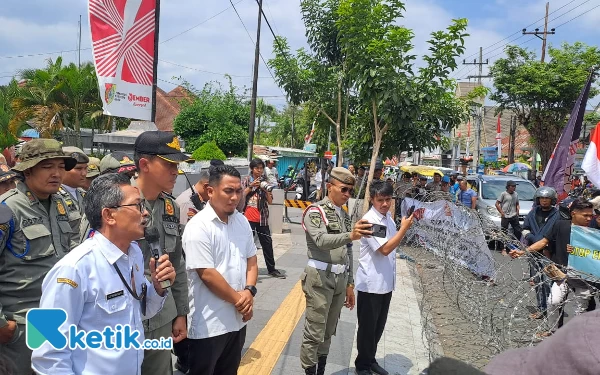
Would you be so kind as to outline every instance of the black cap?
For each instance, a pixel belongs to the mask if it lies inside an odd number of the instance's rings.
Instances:
[[[216,159],[211,159],[210,162],[210,166],[214,167],[224,165],[224,162],[222,160]]]
[[[423,175],[419,175],[419,179],[422,180],[426,180],[428,179],[427,176]]]
[[[517,186],[517,185],[513,180],[509,180],[508,182],[507,180],[506,187],[511,186]]]
[[[155,155],[163,159],[173,163],[188,162],[193,162],[194,160],[186,155],[181,150],[177,136],[170,132],[156,131],[146,131],[138,136],[134,145],[134,150],[136,154]]]

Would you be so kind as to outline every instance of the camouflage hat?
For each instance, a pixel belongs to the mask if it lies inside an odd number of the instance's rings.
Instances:
[[[332,169],[330,173],[330,177],[343,183],[349,185],[354,185],[355,183],[355,179],[351,172],[349,172],[346,168],[340,167],[336,167]]]
[[[89,163],[89,158],[80,148],[72,146],[65,146],[64,148],[63,146],[63,151],[66,155],[70,155],[72,158],[76,159],[78,164],[82,164]]]
[[[9,166],[5,163],[0,163],[0,182],[4,182],[12,179],[16,177],[17,173],[11,170]]]
[[[18,155],[19,161],[12,169],[16,171],[24,171],[33,167],[42,161],[54,159],[64,159],[65,166],[65,170],[68,171],[75,167],[78,161],[69,155],[65,155],[59,142],[53,139],[33,139],[23,145]]]
[[[86,178],[89,178],[97,176],[100,174],[99,166],[100,164],[100,159],[99,159],[95,157],[89,157],[89,159]]]
[[[105,155],[100,162],[99,167],[101,174],[112,173],[120,173],[134,171],[136,170],[135,164],[133,160],[129,155],[124,152],[118,151],[113,152],[113,153]]]

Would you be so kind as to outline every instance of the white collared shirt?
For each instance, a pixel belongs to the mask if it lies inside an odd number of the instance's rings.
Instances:
[[[242,316],[233,305],[212,293],[199,277],[196,269],[214,268],[219,272],[232,288],[238,291],[244,289],[246,282],[247,259],[256,255],[256,251],[251,228],[246,218],[238,210],[228,217],[228,223],[221,222],[209,202],[206,207],[192,218],[186,225],[182,238],[184,251],[186,255],[186,265],[189,288],[190,311],[188,315],[188,339],[200,339],[218,336],[226,333],[238,331],[246,325],[242,320]]]
[[[67,320],[59,329],[67,338],[70,324],[76,325],[79,331],[102,330],[108,326],[127,325],[140,332],[140,344],[144,339],[142,320],[151,318],[162,308],[166,295],[161,298],[144,275],[143,255],[138,245],[133,241],[128,250],[128,255],[124,253],[99,232],[95,232],[94,236],[72,250],[49,271],[43,282],[40,308],[61,308],[67,312]],[[103,346],[98,349],[76,349],[71,351],[68,346],[62,350],[54,349],[47,341],[39,348],[34,350],[32,356],[32,366],[38,374],[140,374],[144,350],[107,349]],[[141,294],[143,282],[147,285],[147,308],[146,315],[142,316],[140,302],[130,294],[112,264],[116,264],[131,288],[130,277],[133,269],[135,284],[135,292]]]
[[[67,185],[63,184],[62,185],[62,186],[72,197],[75,201],[78,201],[77,188],[73,188]]]
[[[360,241],[360,248],[359,265],[355,277],[355,289],[362,292],[378,294],[385,294],[395,290],[396,272],[396,251],[392,251],[387,257],[377,250],[390,240],[397,232],[395,224],[389,211],[385,217],[373,207],[362,217],[370,223],[383,225],[387,227],[386,236],[385,238],[376,237],[372,236],[369,238],[362,237]]]

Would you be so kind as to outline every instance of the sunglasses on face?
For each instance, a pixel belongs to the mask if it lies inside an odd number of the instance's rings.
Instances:
[[[350,187],[343,186],[332,184],[334,186],[338,187],[343,194],[349,193],[354,188]]]

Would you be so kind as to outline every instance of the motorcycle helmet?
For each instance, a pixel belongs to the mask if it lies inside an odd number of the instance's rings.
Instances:
[[[534,195],[534,198],[536,205],[539,205],[539,198],[551,198],[552,205],[556,205],[558,199],[556,190],[554,188],[546,186],[544,186],[537,189]]]

